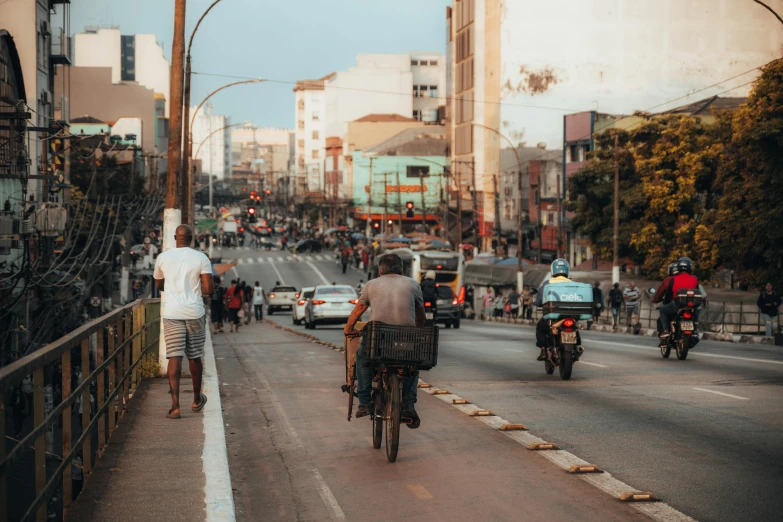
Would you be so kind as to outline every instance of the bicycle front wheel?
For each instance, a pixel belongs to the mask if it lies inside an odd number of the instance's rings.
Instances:
[[[401,382],[397,373],[392,371],[388,377],[388,381],[386,391],[385,409],[386,431],[386,451],[388,462],[395,462],[398,452],[400,429],[401,399]]]

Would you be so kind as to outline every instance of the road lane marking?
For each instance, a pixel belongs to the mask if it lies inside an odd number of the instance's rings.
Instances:
[[[283,262],[285,261],[284,257],[280,256],[277,257],[278,262]]]
[[[579,362],[582,364],[598,367],[603,368],[609,368],[609,366],[583,361],[580,360]]]
[[[702,356],[707,357],[722,358],[752,362],[763,363],[768,363],[780,365],[783,365],[783,361],[764,359],[751,358],[735,356],[717,354],[698,352],[692,352],[689,354],[698,357]],[[597,343],[617,346],[629,348],[639,348],[658,351],[661,350],[657,347],[652,347],[644,345],[637,345],[607,341],[589,339],[585,339],[585,343]]]
[[[232,272],[237,279],[239,278],[238,271],[237,272],[236,267],[233,267],[231,268]]]
[[[699,391],[715,394],[723,396],[740,400],[751,400],[748,398],[739,396],[725,393],[717,391],[709,390],[707,389],[694,387],[693,389]]]
[[[270,259],[270,264],[273,268],[276,274],[281,285],[285,285],[285,282],[277,267],[274,262]]]
[[[240,258],[241,259],[237,259],[237,264],[244,264],[244,260]]]
[[[432,499],[433,497],[425,487],[419,484],[406,484],[407,488],[419,499],[425,500],[428,499]]]
[[[253,258],[248,258],[247,261],[248,264],[253,264],[254,262]]]
[[[330,282],[315,265],[310,261],[306,261],[306,264],[311,267],[320,278],[326,286],[330,284]]]
[[[523,350],[517,349],[512,349],[506,348],[505,351],[510,352],[519,353],[523,353]],[[475,344],[475,341],[464,341],[471,344]]]
[[[264,258],[262,257],[258,257],[257,259],[258,263],[262,263],[264,262]]]

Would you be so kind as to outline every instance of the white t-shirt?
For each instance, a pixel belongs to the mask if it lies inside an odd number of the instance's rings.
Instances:
[[[254,286],[253,297],[253,304],[256,305],[260,305],[264,304],[264,300],[262,292],[263,292],[263,288],[260,286],[256,286],[255,288]]]
[[[211,264],[206,255],[188,247],[171,249],[158,255],[155,265],[154,274],[154,279],[165,279],[165,297],[163,301],[161,318],[184,320],[201,318],[205,313],[201,292],[200,274],[212,274]]]

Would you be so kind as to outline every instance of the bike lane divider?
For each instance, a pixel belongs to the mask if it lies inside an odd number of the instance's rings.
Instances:
[[[661,522],[696,522],[688,516],[659,500],[653,493],[639,490],[617,479],[599,467],[567,451],[559,449],[556,443],[539,438],[527,430],[523,425],[515,424],[494,414],[482,415],[478,412],[488,411],[457,395],[431,385],[420,379],[418,387],[434,397],[448,404],[469,416],[475,417],[481,422],[540,455],[555,465],[587,482],[620,501],[633,503],[632,507],[650,517]],[[510,429],[506,425],[515,427]]]

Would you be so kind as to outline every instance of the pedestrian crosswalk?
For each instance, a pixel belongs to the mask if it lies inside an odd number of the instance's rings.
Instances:
[[[251,257],[245,257],[227,258],[222,261],[225,263],[235,263],[239,265],[250,264],[271,264],[278,263],[295,262],[299,261],[303,262],[312,261],[332,261],[331,256],[323,254],[301,254],[295,257],[292,255],[283,256]]]

